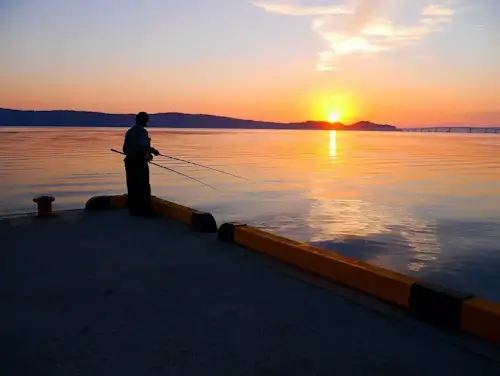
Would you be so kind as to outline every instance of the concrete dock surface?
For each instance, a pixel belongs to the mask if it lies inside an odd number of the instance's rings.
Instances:
[[[183,225],[164,218],[154,219],[130,218],[124,211],[82,212],[74,211],[52,220],[16,220],[0,222],[0,292],[2,303],[0,311],[0,375],[135,375],[363,375],[500,375],[500,351],[498,347],[442,331],[416,321],[392,308],[339,288],[337,292],[310,282],[262,256],[229,244],[218,242],[214,235],[195,233]]]

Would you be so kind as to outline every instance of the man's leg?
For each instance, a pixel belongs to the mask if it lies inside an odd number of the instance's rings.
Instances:
[[[139,170],[136,162],[130,161],[126,161],[125,164],[126,171],[127,191],[127,204],[130,215],[139,215],[140,206],[140,191],[139,180],[140,176],[138,175]]]
[[[138,212],[142,215],[147,213],[148,192],[147,187],[147,177],[148,167],[147,163],[138,163],[137,168],[137,175],[136,179],[137,191],[137,208]]]
[[[151,195],[151,191],[150,178],[149,164],[146,164],[146,172],[145,170],[146,175],[147,187],[146,185],[147,193],[147,194],[150,200]]]
[[[151,200],[151,190],[149,170],[149,165],[146,163],[142,169],[141,174],[141,212],[144,216],[151,217],[155,217],[157,216],[153,207]]]
[[[145,204],[144,202],[145,207],[148,212],[153,212],[153,209],[151,201],[151,192],[150,177],[149,164],[146,164],[145,169],[145,178],[144,182],[145,186],[144,188],[145,190],[145,194],[144,198]]]

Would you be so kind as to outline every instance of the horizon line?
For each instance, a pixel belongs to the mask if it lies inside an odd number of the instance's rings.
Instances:
[[[203,113],[192,113],[172,111],[168,111],[166,112],[157,112],[151,113],[147,112],[149,116],[170,114],[174,114],[198,116],[210,116],[222,118],[254,122],[285,125],[288,124],[296,124],[312,122],[330,124],[338,124],[346,126],[349,125],[339,121],[332,123],[326,120],[311,120],[313,119],[290,122],[284,122],[261,120],[248,119],[244,118],[213,114]],[[138,113],[130,113],[126,112],[122,113],[116,112],[107,112],[88,110],[62,109],[45,109],[41,110],[33,109],[19,109],[0,107],[0,110],[18,111],[27,112],[60,112],[64,111],[69,112],[73,112],[90,113],[108,115],[123,115],[134,116]],[[380,125],[391,125],[397,128],[396,125],[385,123],[375,123],[365,120],[361,120],[352,123],[351,125],[361,122],[368,122]]]
[[[377,123],[366,120],[361,120],[348,124],[341,122],[341,121],[333,123],[325,120],[306,120],[291,122],[282,122],[250,119],[205,113],[192,113],[172,111],[165,112],[161,112],[147,113],[151,116],[158,115],[173,114],[197,116],[209,116],[230,119],[253,122],[262,123],[286,125],[289,124],[297,124],[313,122],[328,124],[334,124],[348,126],[364,122],[380,125],[387,125],[392,126],[398,129],[413,128],[482,128],[498,128],[500,125],[488,125],[490,126],[482,125],[434,125],[406,126],[400,126],[393,124],[385,123]],[[89,113],[107,115],[119,115],[134,116],[138,113],[132,113],[106,112],[90,110],[62,109],[20,109],[0,107],[0,110],[28,112],[72,112]]]

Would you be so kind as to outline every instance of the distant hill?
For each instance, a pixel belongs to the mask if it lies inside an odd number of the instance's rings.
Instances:
[[[232,118],[212,115],[175,113],[159,113],[150,115],[149,127],[196,128],[254,129],[279,129],[328,130],[359,130],[382,131],[398,131],[396,127],[389,125],[382,125],[364,121],[349,125],[345,125],[341,123],[333,123],[318,121],[309,121],[293,123],[284,123],[257,121]],[[0,109],[0,126],[54,126],[99,127],[124,127],[131,126],[134,122],[135,114],[114,114],[94,112],[65,110],[39,111],[4,109]]]

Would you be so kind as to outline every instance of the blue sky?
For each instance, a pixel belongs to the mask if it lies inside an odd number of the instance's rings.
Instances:
[[[429,116],[429,122],[451,122],[460,117],[483,123],[499,120],[500,57],[495,36],[499,36],[500,1],[488,0],[290,0],[286,1],[208,0],[87,0],[0,0],[0,107],[33,108],[71,108],[135,113],[135,104],[159,111],[211,112],[234,116],[280,120],[299,120],[310,117],[326,117],[323,112],[336,111],[350,118],[370,116],[398,119],[404,116],[397,111],[421,109]],[[325,97],[346,98],[324,106],[336,109],[324,109],[317,103],[328,101]],[[435,115],[436,111],[444,112],[442,121]]]

